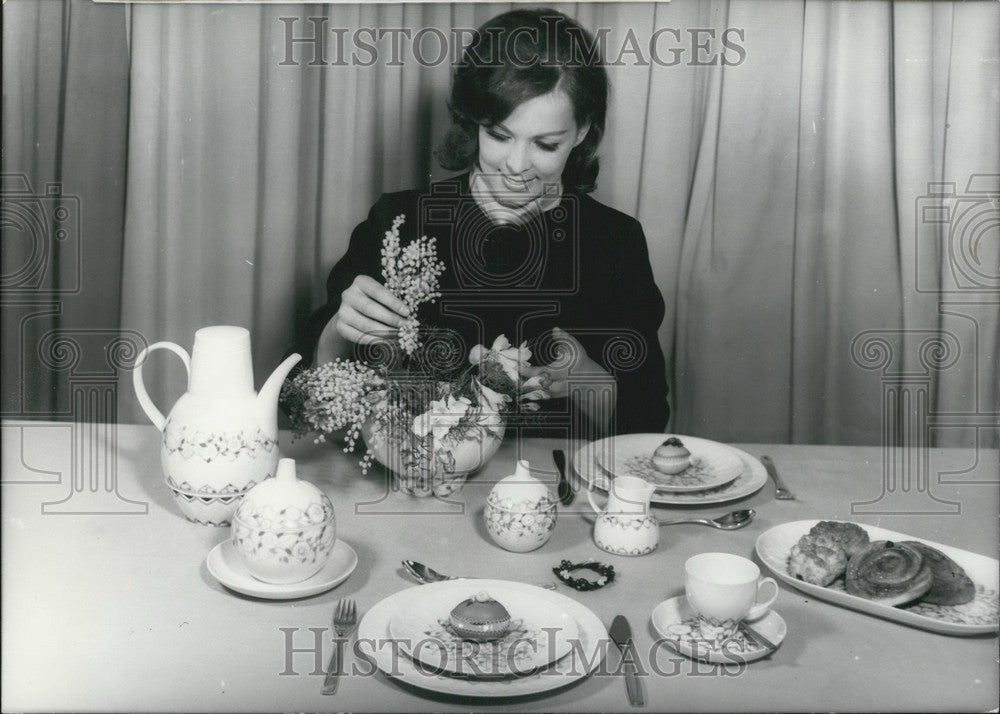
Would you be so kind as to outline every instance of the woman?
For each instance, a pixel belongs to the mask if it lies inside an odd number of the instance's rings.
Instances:
[[[394,333],[408,316],[406,308],[380,281],[382,238],[398,214],[407,216],[400,233],[403,244],[425,234],[436,239],[439,256],[447,267],[441,278],[441,298],[419,309],[419,323],[447,329],[461,342],[460,355],[504,333],[514,345],[526,340],[534,353],[532,374],[544,374],[552,399],[546,411],[551,421],[577,422],[572,412],[584,413],[597,432],[664,431],[669,414],[664,359],[656,336],[665,306],[653,279],[645,238],[639,222],[590,198],[598,172],[597,149],[604,130],[608,91],[607,76],[591,36],[570,18],[551,10],[514,10],[488,21],[477,32],[455,73],[449,104],[453,124],[437,157],[444,168],[467,172],[424,189],[383,195],[352,234],[349,248],[328,277],[328,303],[311,316],[299,350],[307,363],[323,363]]]

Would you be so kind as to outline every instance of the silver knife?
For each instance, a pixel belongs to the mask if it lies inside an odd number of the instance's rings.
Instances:
[[[632,633],[630,625],[626,617],[619,615],[613,619],[609,634],[622,653],[622,666],[624,674],[626,689],[630,704],[634,706],[644,706],[644,700],[640,682],[637,675],[637,668],[634,658],[625,659],[626,650],[631,649],[633,658],[636,651],[632,639]]]

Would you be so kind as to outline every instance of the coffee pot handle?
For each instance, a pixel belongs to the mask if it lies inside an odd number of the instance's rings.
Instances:
[[[133,374],[133,384],[139,403],[152,423],[161,431],[165,428],[166,419],[153,403],[148,394],[142,378],[142,368],[148,354],[158,349],[167,349],[178,355],[183,362],[187,372],[189,382],[191,371],[190,358],[187,352],[177,344],[170,342],[157,342],[142,350],[136,359]]]

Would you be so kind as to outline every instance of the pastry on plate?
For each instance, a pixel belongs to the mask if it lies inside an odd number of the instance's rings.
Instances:
[[[482,591],[458,604],[450,613],[449,622],[455,633],[461,638],[481,642],[486,642],[498,639],[507,634],[511,627],[511,615],[505,607],[486,593]]]
[[[691,462],[691,453],[683,444],[681,440],[675,437],[669,437],[653,452],[652,463],[656,470],[669,475],[678,475],[687,469]]]
[[[937,549],[915,541],[906,541],[901,544],[910,546],[918,550],[929,564],[932,577],[932,583],[930,588],[921,598],[921,602],[942,605],[958,605],[972,601],[976,594],[976,586],[961,567],[950,558]]]
[[[848,561],[846,572],[846,589],[848,593],[893,606],[907,603],[922,597],[932,586],[932,577],[930,564],[921,551],[909,544],[890,541],[874,541]]]
[[[792,547],[788,562],[788,572],[798,579],[808,583],[825,587],[844,574],[848,562],[846,554],[842,547],[835,544],[829,545],[816,541],[807,535],[802,537],[798,543]]]
[[[818,543],[831,547],[835,545],[839,546],[845,551],[848,560],[869,545],[870,541],[868,533],[861,527],[853,523],[834,521],[821,521],[811,528],[807,536]]]

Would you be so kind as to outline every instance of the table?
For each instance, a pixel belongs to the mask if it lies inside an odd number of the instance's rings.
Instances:
[[[757,520],[744,530],[725,533],[698,526],[669,526],[657,553],[635,559],[604,554],[591,543],[586,498],[561,511],[552,540],[540,550],[519,556],[493,546],[482,523],[482,506],[492,482],[512,472],[517,456],[551,470],[550,449],[566,446],[554,440],[509,441],[442,513],[442,502],[387,493],[380,468],[362,478],[355,459],[331,446],[282,438],[283,453],[297,459],[300,473],[327,492],[337,507],[340,535],[357,549],[361,564],[344,585],[312,598],[287,602],[261,601],[237,595],[220,586],[206,570],[205,556],[229,531],[190,524],[179,515],[163,482],[158,455],[159,433],[150,426],[9,422],[2,424],[2,588],[3,632],[2,705],[4,710],[403,711],[609,711],[629,708],[620,677],[590,677],[552,694],[513,701],[458,700],[405,687],[381,674],[345,678],[335,698],[320,696],[322,676],[314,673],[314,637],[319,637],[323,665],[331,652],[329,626],[335,603],[342,597],[355,597],[362,609],[411,584],[398,563],[407,557],[451,573],[534,581],[552,580],[550,568],[564,558],[578,561],[593,557],[616,565],[618,582],[592,594],[559,589],[590,607],[607,625],[618,612],[629,616],[644,660],[652,653],[662,674],[643,678],[648,710],[987,710],[998,702],[997,637],[954,637],[925,632],[811,599],[783,585],[775,606],[788,623],[788,638],[773,656],[741,668],[716,668],[690,661],[661,646],[648,617],[658,602],[683,591],[683,562],[694,553],[717,550],[751,556],[756,538],[772,525],[803,518],[851,518],[851,503],[874,499],[881,492],[882,449],[874,447],[766,445],[799,500],[775,502],[771,484],[738,505],[758,509]],[[928,467],[936,497],[960,504],[960,514],[857,516],[853,519],[996,557],[998,537],[997,451],[930,450]],[[728,510],[730,505],[699,509],[657,508],[664,516],[699,510],[713,516]],[[750,454],[765,453],[762,445],[743,445]],[[297,651],[286,663],[288,639]],[[88,478],[100,477],[91,492]]]

